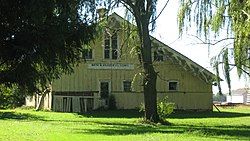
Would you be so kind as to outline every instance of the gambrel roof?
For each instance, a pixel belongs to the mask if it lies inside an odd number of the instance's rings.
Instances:
[[[212,84],[215,80],[215,75],[211,72],[205,68],[196,63],[184,55],[175,50],[157,39],[151,36],[152,44],[153,48],[160,48],[163,52],[165,56],[175,64],[177,64],[182,68],[187,71],[192,73],[195,77],[196,76],[207,83],[208,83]],[[111,18],[113,24],[117,23],[115,22],[122,23],[120,22],[125,22],[126,20],[117,14],[116,13],[112,13],[109,17]],[[117,21],[114,21],[115,20]]]

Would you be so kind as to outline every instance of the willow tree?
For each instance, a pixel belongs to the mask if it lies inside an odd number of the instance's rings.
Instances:
[[[156,87],[157,73],[153,65],[152,58],[152,45],[150,37],[150,25],[154,25],[155,20],[156,6],[157,0],[116,0],[112,2],[114,2],[117,4],[122,4],[131,12],[134,17],[137,28],[137,31],[140,43],[139,52],[139,59],[143,68],[143,85],[144,97],[145,115],[145,119],[153,122],[157,122],[159,121],[159,117],[157,111],[157,92]],[[113,1],[108,1],[111,2]]]
[[[215,66],[218,70],[218,64],[223,64],[227,82],[229,86],[229,90],[231,88],[230,83],[230,75],[229,77],[230,66],[236,66],[238,73],[239,77],[244,73],[250,76],[250,63],[249,59],[250,51],[250,0],[180,0],[180,4],[181,4],[178,15],[179,29],[180,33],[182,34],[184,30],[182,29],[189,29],[195,23],[197,30],[197,35],[200,37],[204,36],[209,43],[209,35],[213,34],[215,37],[219,38],[221,33],[226,31],[227,36],[223,39],[221,39],[217,42],[229,40],[227,39],[233,40],[234,60],[234,64],[229,63],[228,52],[228,48],[226,47],[222,50],[221,54],[216,58]]]

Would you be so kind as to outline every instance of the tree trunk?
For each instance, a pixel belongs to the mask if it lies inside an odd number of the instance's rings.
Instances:
[[[144,67],[145,74],[144,83],[144,95],[145,113],[145,118],[153,122],[157,122],[159,121],[159,117],[157,111],[157,96],[156,85],[157,75],[152,64],[146,64],[145,62]]]
[[[52,83],[50,83],[49,86],[44,89],[45,90],[41,92],[40,97],[38,93],[37,96],[38,94],[38,104],[36,105],[36,109],[34,110],[38,111],[41,110],[42,106],[42,104],[44,101],[45,96],[48,94],[49,95],[52,91]]]
[[[39,96],[38,94],[38,103],[35,109],[37,111],[41,110],[41,106],[43,101],[44,103],[44,98],[46,94],[44,93],[43,93]]]
[[[144,83],[143,87],[144,93],[145,115],[146,120],[147,120],[154,122],[158,122],[159,121],[159,117],[157,111],[157,93],[156,86],[157,74],[152,63],[152,51],[151,53],[152,47],[149,33],[148,26],[148,25],[146,21],[140,20],[142,21],[141,26],[142,24],[142,36],[141,41],[142,45],[141,50],[142,56],[142,60],[144,72]]]
[[[143,1],[139,1],[123,0],[123,2],[127,4],[132,10],[132,12],[135,18],[136,23],[138,30],[138,34],[140,39],[141,45],[141,49],[140,47],[141,52],[141,56],[142,64],[144,71],[144,83],[143,87],[144,93],[145,116],[145,119],[154,122],[158,122],[159,120],[159,116],[157,112],[157,95],[156,86],[157,74],[152,63],[152,53],[151,51],[152,47],[149,32],[149,25],[150,19],[154,10],[154,2],[150,0],[146,1],[142,0]]]

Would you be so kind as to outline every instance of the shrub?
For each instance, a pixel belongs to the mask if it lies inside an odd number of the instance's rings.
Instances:
[[[20,95],[20,91],[17,86],[13,85],[14,86],[7,87],[4,85],[0,85],[0,109],[13,108],[21,106],[24,104],[25,96],[21,94]]]
[[[168,97],[166,97],[161,101],[157,102],[157,112],[161,121],[165,121],[165,118],[171,114],[173,112],[174,108],[174,103],[168,102]],[[145,112],[145,107],[143,103],[141,103],[140,107],[139,112]]]
[[[162,101],[158,102],[157,103],[157,112],[158,114],[160,119],[163,120],[173,112],[174,108],[174,103],[172,103],[168,102],[168,97],[165,97]]]

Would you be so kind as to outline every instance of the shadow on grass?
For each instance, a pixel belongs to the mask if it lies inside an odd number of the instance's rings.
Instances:
[[[149,125],[131,124],[117,123],[95,122],[93,122],[100,125],[100,128],[96,129],[80,129],[78,128],[74,129],[74,132],[82,134],[88,133],[89,134],[93,134],[114,135],[129,135],[146,134],[150,133],[177,134],[181,134],[185,133],[188,134],[192,134],[196,136],[215,138],[223,138],[223,136],[230,139],[238,139],[236,140],[245,139],[249,139],[250,137],[250,126],[246,126],[242,125],[238,126],[204,126],[196,125],[198,126],[188,125],[176,125],[164,126],[160,125],[156,126]]]
[[[249,116],[250,118],[250,113],[246,113],[230,112],[197,112],[189,111],[191,112],[183,111],[177,111],[175,112],[169,116],[169,118],[178,119],[195,118],[228,118],[241,117],[245,117]]]
[[[45,119],[41,116],[34,115],[26,113],[9,112],[1,112],[0,110],[0,120],[14,119],[17,120],[43,120]]]
[[[143,116],[143,113],[139,112],[137,111],[139,110],[99,110],[97,111],[92,111],[85,113],[77,113],[80,115],[84,117],[103,118],[138,118]]]
[[[250,113],[246,113],[228,112],[203,112],[185,111],[175,111],[175,112],[171,114],[168,118],[174,119],[178,119],[197,118],[228,118],[241,117],[245,117],[249,116],[250,118]],[[104,111],[93,111],[86,113],[80,113],[78,114],[84,117],[103,118],[136,118],[143,117],[143,113],[142,112],[138,112],[138,110],[117,110],[111,111],[108,110]]]

